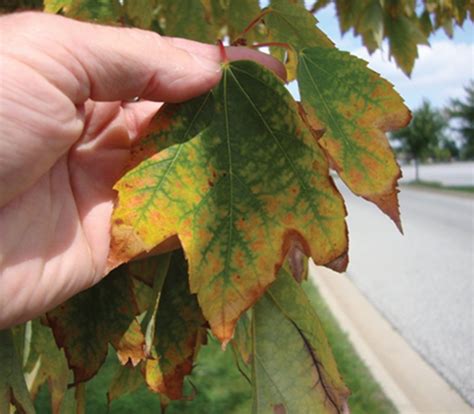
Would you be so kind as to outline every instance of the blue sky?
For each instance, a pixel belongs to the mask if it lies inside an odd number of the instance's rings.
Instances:
[[[420,104],[424,97],[429,100],[437,107],[446,106],[451,98],[464,97],[464,87],[470,79],[474,79],[474,25],[470,22],[466,22],[463,28],[456,28],[453,40],[449,39],[441,29],[429,39],[431,47],[423,46],[419,48],[419,56],[410,79],[388,58],[388,48],[386,44],[383,51],[379,51],[370,56],[361,42],[360,37],[355,38],[350,31],[342,37],[339,28],[334,7],[329,6],[316,14],[319,21],[319,26],[336,44],[340,49],[348,51],[360,57],[369,62],[369,66],[391,82],[406,101],[409,107],[414,110]],[[295,89],[292,84],[291,91]]]

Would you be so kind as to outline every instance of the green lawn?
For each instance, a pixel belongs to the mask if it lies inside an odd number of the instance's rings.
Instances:
[[[375,382],[368,369],[355,351],[352,345],[348,340],[347,336],[341,329],[328,309],[326,304],[316,288],[311,283],[306,283],[305,289],[319,316],[333,351],[339,369],[346,384],[352,392],[349,402],[352,414],[383,414],[396,413],[397,411],[391,402],[385,395],[377,382]]]
[[[209,337],[209,344],[202,349],[191,378],[195,391],[188,381],[186,388],[188,396],[195,393],[194,401],[173,402],[167,409],[166,414],[224,414],[247,414],[251,412],[251,387],[235,368],[231,349],[222,352],[218,343]],[[305,283],[306,291],[318,312],[332,347],[343,378],[352,392],[349,402],[353,414],[383,414],[396,413],[395,408],[383,393],[353,349],[346,336],[337,325],[318,292],[310,283]],[[86,413],[101,414],[160,413],[160,399],[142,386],[135,392],[113,401],[108,412],[106,393],[110,382],[118,365],[114,357],[109,357],[98,375],[86,387],[87,400]],[[36,402],[37,411],[41,414],[50,412],[49,395],[44,386]]]
[[[417,181],[411,181],[402,185],[408,185],[406,186],[414,187],[430,189],[444,190],[449,191],[454,191],[464,193],[470,193],[470,194],[474,193],[474,186],[466,185],[443,185],[442,183],[435,181],[426,181],[421,180]]]

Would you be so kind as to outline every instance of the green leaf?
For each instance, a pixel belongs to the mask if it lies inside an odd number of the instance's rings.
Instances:
[[[361,34],[363,39],[364,45],[366,46],[370,53],[372,53],[377,49],[381,47],[384,35],[384,27],[383,23],[384,19],[384,11],[379,0],[371,0],[361,14],[356,27],[357,32]]]
[[[225,343],[231,338],[237,320],[261,295],[274,278],[292,244],[300,245],[305,254],[320,264],[327,264],[345,254],[347,247],[344,204],[328,174],[328,164],[316,141],[300,118],[297,105],[282,83],[272,73],[253,62],[241,61],[224,65],[222,81],[215,89],[215,105],[211,123],[199,135],[197,126],[206,125],[209,111],[206,98],[184,105],[174,115],[170,107],[165,107],[155,122],[155,131],[133,151],[133,164],[144,161],[126,174],[115,186],[120,196],[113,216],[111,261],[120,263],[154,247],[177,233],[188,259],[191,291],[198,294],[199,303],[215,335]],[[182,143],[159,152],[173,141]]]
[[[44,11],[46,12],[53,13],[57,13],[64,9],[65,13],[72,4],[73,4],[74,0],[45,0],[43,1],[44,7]]]
[[[373,202],[393,220],[401,230],[397,192],[397,181],[401,174],[398,164],[385,136],[385,132],[403,127],[409,122],[411,116],[402,99],[394,90],[391,84],[383,79],[376,73],[368,69],[365,62],[337,49],[319,48],[302,50],[298,72],[298,82],[303,106],[313,127],[326,130],[323,137],[319,140],[340,176],[353,192]]]
[[[265,10],[269,13],[265,17],[265,24],[269,31],[269,40],[275,42],[284,42],[288,44],[298,51],[307,47],[334,47],[333,42],[316,26],[317,20],[304,6],[297,2],[293,2],[286,0],[272,0],[269,7]]]
[[[252,324],[253,346],[252,352],[253,362],[252,380],[253,386],[253,413],[343,413],[348,412],[347,401],[349,393],[340,376],[333,356],[320,322],[312,306],[301,287],[284,268],[280,272],[276,281],[254,307]]]
[[[32,397],[35,398],[42,384],[47,383],[51,396],[51,405],[53,413],[60,413],[67,390],[67,386],[72,378],[72,374],[68,366],[66,358],[63,351],[57,347],[52,331],[48,326],[44,326],[38,319],[31,321],[31,329],[32,331],[30,343],[31,350],[29,359],[25,370],[29,373],[28,378],[31,385],[29,386]]]
[[[0,413],[10,413],[10,402],[14,405],[19,412],[30,413],[35,412],[25,381],[22,370],[22,365],[13,341],[13,337],[10,330],[0,331]]]
[[[397,64],[407,75],[410,75],[414,66],[415,61],[418,57],[418,44],[429,45],[427,38],[420,29],[416,20],[407,18],[403,16],[399,16],[392,18],[388,16],[385,22],[385,28],[389,41],[390,55],[394,57]]]
[[[164,31],[165,35],[185,38],[210,43],[216,42],[215,33],[215,29],[212,24],[211,17],[208,13],[202,2],[198,0],[165,0],[161,2],[164,8],[163,11],[166,21]]]
[[[361,14],[363,9],[367,2],[366,1],[340,0],[336,0],[336,8],[337,16],[339,20],[340,28],[342,34],[346,33],[349,29],[357,24],[358,19]]]
[[[145,259],[129,262],[127,268],[129,275],[141,281],[151,287],[156,283],[156,279],[166,276],[169,266],[170,254],[166,253],[158,256],[149,257]]]
[[[68,0],[63,2],[62,10],[66,16],[76,18],[109,23],[117,22],[123,11],[122,6],[119,0]]]
[[[288,81],[296,79],[296,70],[298,63],[298,51],[306,47],[318,46],[325,47],[333,47],[334,45],[330,39],[320,30],[316,26],[317,20],[304,6],[297,2],[293,2],[285,0],[272,0],[269,7],[266,9],[265,24],[268,30],[268,38],[269,42],[287,44],[288,48],[276,47],[272,47],[271,52],[274,57],[285,63]]]
[[[150,356],[152,344],[155,342],[156,326],[156,317],[161,297],[164,282],[169,272],[170,268],[171,254],[166,254],[149,260],[149,261],[153,260],[159,263],[158,273],[157,271],[155,274],[152,287],[153,287],[150,306],[142,322],[142,326],[144,327],[145,337],[145,354]]]
[[[137,307],[133,299],[132,285],[125,266],[115,270],[96,285],[89,289],[80,293],[47,314],[48,322],[52,329],[58,346],[63,347],[68,361],[69,367],[73,370],[75,383],[86,381],[95,375],[105,359],[109,342],[113,345],[123,365],[130,359],[136,365],[144,356],[144,337],[135,316],[138,312]]]
[[[145,384],[144,378],[142,372],[142,363],[134,367],[129,364],[123,366],[121,365],[117,368],[108,391],[107,396],[109,407],[113,400],[115,400],[123,396],[131,393],[135,391],[143,384]]]
[[[191,373],[194,361],[200,346],[206,340],[206,322],[203,317],[195,296],[189,292],[188,277],[185,258],[182,251],[177,251],[172,255],[168,273],[161,294],[158,310],[154,316],[156,319],[154,341],[151,351],[151,358],[147,359],[145,367],[145,376],[148,386],[154,391],[165,395],[171,399],[181,399],[184,377]]]
[[[138,315],[141,315],[149,309],[153,302],[153,292],[152,288],[143,282],[136,278],[132,278],[131,282],[132,284],[133,296],[136,302]]]
[[[259,0],[229,0],[229,3],[227,11],[227,16],[228,34],[231,40],[235,40],[252,21],[256,17],[259,15],[260,11]],[[246,35],[246,39],[250,42],[254,41],[254,37]]]
[[[127,266],[128,273],[132,276],[132,279],[135,301],[136,299],[139,315],[148,310],[147,315],[152,314],[158,303],[159,299],[159,295],[163,283],[169,268],[170,254],[162,254],[162,255],[151,257],[137,261],[130,262]],[[146,316],[142,323],[145,328],[143,332],[147,332],[146,337],[146,343],[149,343],[148,336],[148,330],[147,326],[150,318]]]
[[[245,364],[250,364],[251,360],[252,347],[251,338],[251,324],[250,317],[247,312],[240,317],[240,318],[236,326],[235,333],[231,343],[234,348],[240,356],[242,360]]]
[[[155,16],[154,15],[155,10],[156,6],[156,0],[125,0],[124,5],[124,10],[135,26],[146,29],[149,29]]]
[[[434,29],[433,26],[429,12],[426,9],[421,15],[419,19],[419,23],[420,29],[425,36],[428,37]]]

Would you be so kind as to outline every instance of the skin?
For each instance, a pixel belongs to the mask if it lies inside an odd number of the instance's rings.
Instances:
[[[115,194],[112,187],[123,171],[128,159],[131,145],[138,140],[162,102],[180,102],[202,94],[217,84],[221,76],[219,47],[178,39],[161,37],[154,33],[135,29],[115,28],[74,21],[63,17],[36,13],[23,13],[0,17],[0,329],[31,319],[58,305],[73,295],[97,283],[105,276],[110,239],[110,222]],[[228,59],[253,59],[265,65],[284,78],[284,68],[269,56],[245,48],[227,48]],[[131,102],[136,97],[140,97],[140,102]]]

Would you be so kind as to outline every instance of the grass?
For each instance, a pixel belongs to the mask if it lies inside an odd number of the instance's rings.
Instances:
[[[249,414],[251,410],[251,386],[240,374],[235,367],[230,347],[226,352],[222,352],[216,340],[210,337],[209,344],[202,349],[191,378],[195,391],[187,380],[186,391],[187,395],[195,394],[194,400],[174,402],[167,409],[166,414],[201,414]],[[389,414],[396,413],[396,409],[385,395],[355,351],[345,335],[337,324],[317,290],[311,283],[305,283],[305,290],[318,313],[331,345],[341,373],[352,393],[349,402],[352,414]],[[96,414],[160,413],[160,400],[158,396],[148,391],[144,384],[135,392],[124,396],[112,402],[108,411],[106,393],[110,382],[119,364],[109,351],[109,357],[97,376],[88,383],[86,389],[87,403],[86,412]],[[49,393],[44,385],[36,401],[37,412],[41,414],[50,412]]]
[[[221,353],[220,346],[216,340],[210,337],[209,344],[201,349],[198,361],[191,377],[195,391],[188,380],[186,386],[186,395],[196,394],[194,400],[173,402],[166,410],[166,414],[193,413],[220,414],[224,413],[235,414],[246,414],[251,412],[250,387],[248,383],[234,367],[233,356],[230,350]],[[105,363],[99,372],[86,386],[86,413],[99,414],[127,414],[136,413],[145,414],[161,412],[159,396],[149,391],[145,385],[140,386],[138,390],[113,401],[108,410],[106,393],[119,364],[111,348]],[[49,391],[43,386],[35,403],[38,414],[51,413]]]
[[[414,180],[402,185],[406,185],[411,187],[415,187],[433,189],[459,192],[466,193],[474,193],[474,186],[468,185],[444,185],[440,182],[434,181]]]
[[[305,283],[305,290],[308,296],[315,308],[321,321],[331,347],[340,372],[346,384],[351,391],[351,395],[349,399],[349,404],[352,414],[390,414],[398,412],[393,404],[385,395],[379,384],[375,381],[367,367],[357,354],[345,333],[341,329],[331,313],[316,287],[311,283]]]

